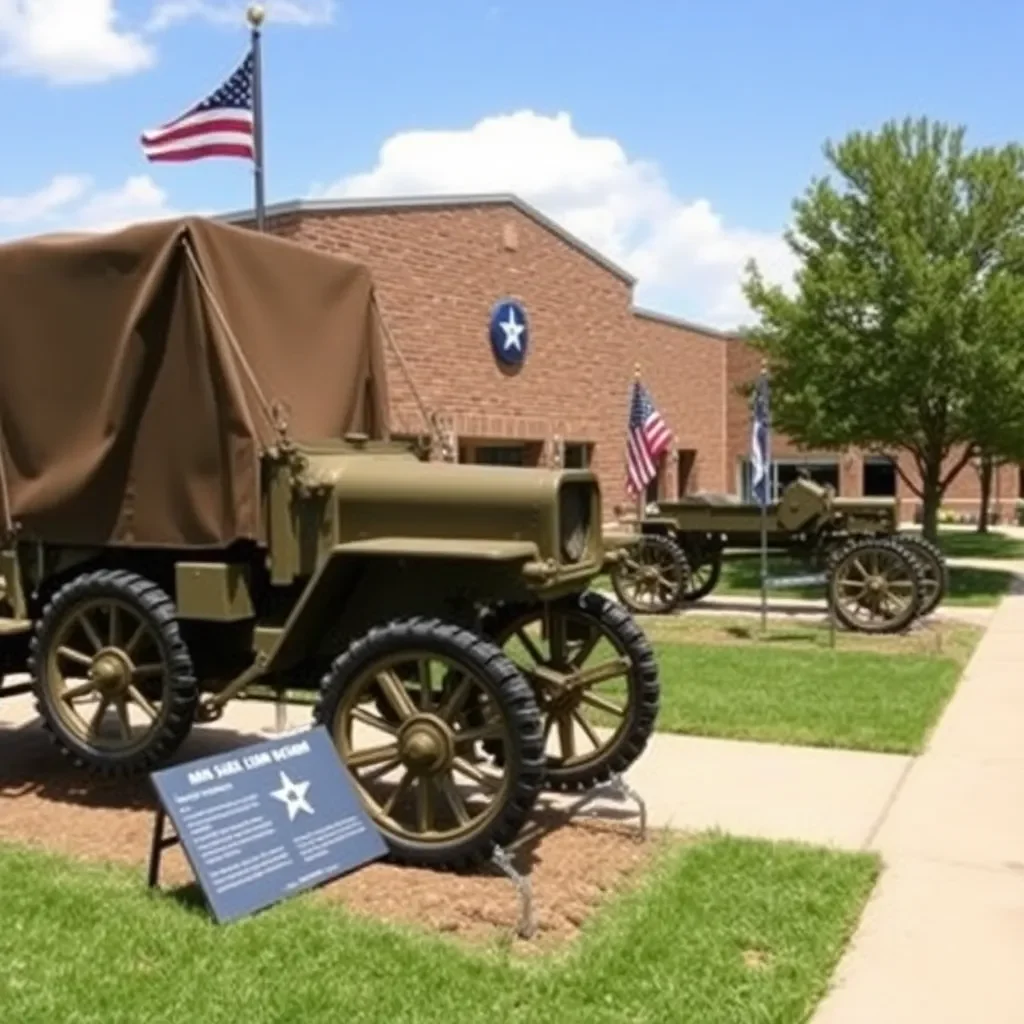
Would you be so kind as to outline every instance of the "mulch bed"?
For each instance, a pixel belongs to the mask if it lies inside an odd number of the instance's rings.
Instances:
[[[147,780],[113,781],[96,779],[68,765],[37,724],[15,730],[0,725],[0,840],[35,847],[86,860],[113,862],[139,867],[143,885],[156,804]],[[515,940],[516,947],[525,952],[551,951],[570,942],[607,896],[641,880],[661,844],[652,836],[639,843],[634,822],[614,821],[615,810],[602,811],[602,817],[567,820],[562,812],[542,805],[511,853],[516,869],[531,876],[537,933],[530,941]],[[453,874],[377,863],[319,888],[317,898],[341,903],[353,913],[428,930],[471,943],[506,942],[512,934],[518,915],[513,884],[494,868],[467,874]],[[207,726],[196,730],[183,753],[192,758],[245,743],[239,735]],[[164,852],[160,883],[167,889],[192,883],[193,875],[179,847]]]

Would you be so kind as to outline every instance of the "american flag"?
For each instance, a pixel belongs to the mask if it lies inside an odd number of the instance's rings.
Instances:
[[[173,121],[142,134],[141,141],[144,153],[148,160],[181,162],[219,156],[255,159],[253,104],[253,79],[254,57],[251,49],[241,65],[218,89]]]
[[[764,507],[771,501],[770,486],[769,427],[769,405],[767,377],[763,372],[758,379],[754,394],[751,440],[751,488],[754,500],[760,507]]]
[[[655,407],[649,394],[639,380],[634,380],[630,408],[626,453],[628,490],[635,497],[640,495],[657,474],[657,459],[670,445],[672,435],[660,414]]]

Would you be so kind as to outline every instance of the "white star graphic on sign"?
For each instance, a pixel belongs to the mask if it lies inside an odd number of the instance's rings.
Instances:
[[[310,785],[308,781],[294,783],[282,770],[279,774],[282,786],[280,790],[272,791],[270,795],[286,804],[290,821],[294,820],[300,810],[313,815],[313,809],[305,797]]]
[[[507,322],[499,321],[499,325],[505,333],[505,338],[503,347],[506,351],[513,347],[521,352],[522,348],[520,336],[525,329],[525,324],[520,324],[516,321],[514,307],[509,307],[508,314],[509,318]]]

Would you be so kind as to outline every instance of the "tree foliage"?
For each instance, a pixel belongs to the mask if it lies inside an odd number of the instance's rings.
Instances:
[[[975,451],[1016,459],[1024,458],[1024,150],[1015,145],[965,149],[963,128],[910,120],[886,123],[878,132],[854,132],[838,144],[826,143],[825,155],[834,174],[815,180],[794,204],[794,225],[785,237],[799,264],[792,294],[766,283],[754,262],[749,265],[744,291],[760,322],[748,332],[749,341],[764,354],[772,376],[773,423],[803,446],[821,448],[857,447],[894,454],[910,452],[920,476],[910,483],[924,499],[926,532],[934,533],[938,503],[951,481]]]

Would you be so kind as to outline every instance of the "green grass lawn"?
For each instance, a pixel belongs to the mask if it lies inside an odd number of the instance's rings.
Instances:
[[[944,602],[952,605],[982,607],[997,605],[1008,592],[1012,582],[1012,574],[1004,571],[950,566],[950,587]],[[737,552],[725,554],[720,582],[711,596],[725,596],[730,595],[751,596],[760,594],[760,557],[757,553]],[[780,554],[770,554],[768,569],[770,576],[805,575],[810,571],[804,563]],[[824,600],[824,586],[772,589],[769,596],[776,601],[784,601],[787,597],[816,600]]]
[[[538,1024],[653,1022],[716,1024],[795,1024],[806,1021],[819,1001],[878,874],[876,857],[710,835],[665,852],[645,884],[617,897],[590,921],[570,953],[545,959],[520,957],[506,950],[471,951],[441,939],[349,916],[338,907],[304,896],[228,927],[217,927],[199,909],[168,895],[148,895],[140,872],[89,866],[0,846],[0,958],[0,1002],[4,1020],[25,1024],[170,1024],[192,1020],[210,1024],[284,1024],[291,1021],[360,1024],[491,1024],[496,1021]]]
[[[658,731],[715,737],[897,753],[919,753],[955,688],[984,630],[962,623],[946,623],[904,636],[871,636],[837,633],[835,649],[830,646],[829,631],[820,625],[792,624],[770,620],[768,633],[762,637],[758,619],[692,614],[676,617],[645,616],[639,619],[658,653],[662,688]]]
[[[706,615],[695,611],[679,616],[641,616],[637,618],[657,651],[662,689],[658,731],[704,736],[897,753],[918,753],[956,687],[964,667],[984,630],[964,623],[936,623],[907,635],[879,636],[836,632],[836,646],[832,648],[828,629],[819,624],[793,624],[770,620],[768,632],[762,637],[757,617]],[[625,706],[625,683],[618,677],[591,686],[589,693],[607,703],[608,711],[584,708],[584,717],[595,727],[614,727],[618,720],[610,711]],[[588,668],[614,660],[615,650],[603,639],[584,664]],[[507,648],[521,665],[533,663],[517,640]]]
[[[904,753],[919,753],[930,730],[955,689],[961,670],[954,659],[923,655],[897,655],[839,650],[802,651],[770,646],[770,640],[755,650],[739,647],[670,643],[657,644],[663,690],[658,729],[670,732],[794,744]]]

